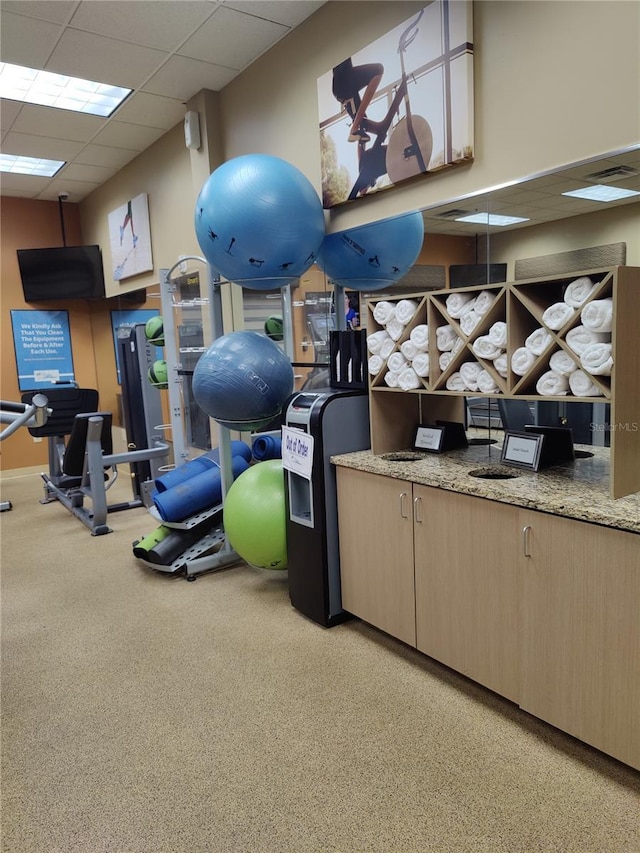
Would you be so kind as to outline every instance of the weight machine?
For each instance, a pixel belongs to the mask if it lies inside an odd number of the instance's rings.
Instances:
[[[8,401],[0,401],[0,423],[7,424],[0,434],[0,442],[9,437],[21,427],[43,426],[52,412],[48,405],[48,398],[43,394],[35,394],[30,403],[15,403]],[[0,512],[8,511],[12,509],[11,501],[3,500],[0,504]]]

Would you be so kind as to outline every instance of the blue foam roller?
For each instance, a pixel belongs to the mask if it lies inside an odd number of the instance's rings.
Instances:
[[[239,440],[233,440],[230,442],[231,448],[231,452],[232,458],[239,456],[250,462],[252,457],[252,451],[250,446],[244,442]],[[214,448],[206,453],[205,456],[210,459],[219,464],[219,448]]]
[[[282,458],[281,447],[281,438],[268,435],[256,437],[252,446],[254,458],[258,461],[264,461]]]
[[[154,504],[160,515],[162,520],[166,522],[179,522],[222,503],[222,487],[220,469],[215,463],[210,468],[163,492],[156,492],[153,497]],[[232,459],[232,468],[234,479],[249,467],[249,463],[241,456],[237,456]]]
[[[155,480],[155,487],[158,492],[164,492],[208,470],[216,465],[216,461],[210,458],[205,455],[189,461],[169,471],[165,474]]]

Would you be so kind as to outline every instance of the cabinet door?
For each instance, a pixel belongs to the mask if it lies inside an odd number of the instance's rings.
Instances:
[[[528,552],[531,556],[525,559],[523,609],[523,678],[521,706],[535,715],[632,766],[640,769],[640,535],[538,513],[521,511],[522,524],[528,527]]]
[[[421,486],[414,486],[417,649],[514,701],[519,699],[519,602],[521,591],[521,549],[516,508],[488,500]]]
[[[415,612],[412,515],[411,511],[412,487],[410,483],[350,469],[337,467],[337,476],[342,602],[344,609],[410,645],[415,646]]]

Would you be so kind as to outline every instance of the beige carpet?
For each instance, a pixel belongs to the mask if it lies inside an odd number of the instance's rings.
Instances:
[[[40,505],[41,483],[36,475],[3,480],[3,497],[12,500],[15,509],[0,516],[2,543],[2,853],[302,853],[379,851],[383,853],[638,853],[640,846],[639,774],[519,711],[512,705],[356,620],[326,631],[305,619],[289,605],[286,574],[239,567],[201,576],[195,583],[149,571],[131,555],[131,542],[156,527],[144,508],[111,515],[112,534],[95,538],[59,504]]]

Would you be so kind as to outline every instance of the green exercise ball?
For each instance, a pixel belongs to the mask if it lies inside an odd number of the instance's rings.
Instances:
[[[224,501],[223,518],[225,532],[230,545],[247,563],[260,568],[278,570],[287,569],[286,513],[284,481],[284,474],[281,458],[254,464],[240,474],[231,485]]]
[[[146,340],[156,346],[162,347],[165,345],[163,320],[162,316],[153,316],[145,323],[145,334]]]
[[[283,317],[276,315],[271,315],[265,320],[264,329],[265,334],[274,341],[282,341],[284,337]]]
[[[148,378],[150,383],[155,387],[162,389],[168,389],[168,374],[167,365],[165,360],[157,360],[148,368]]]

